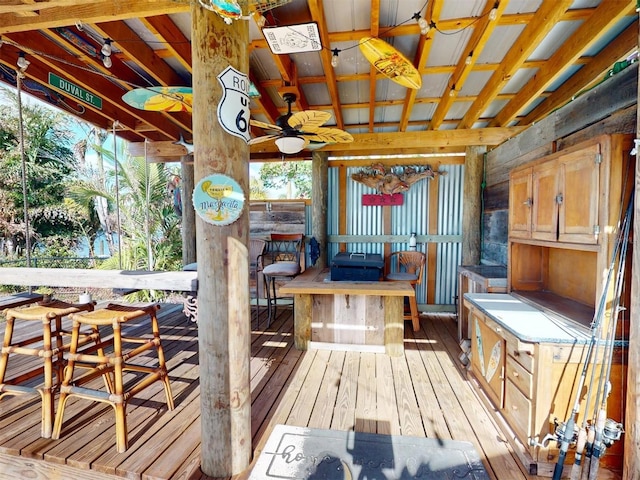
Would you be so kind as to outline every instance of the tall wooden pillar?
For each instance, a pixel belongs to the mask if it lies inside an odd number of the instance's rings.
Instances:
[[[316,263],[316,267],[323,268],[327,266],[327,236],[328,184],[328,153],[315,151],[312,154],[312,234],[318,242],[320,246],[320,256]]]
[[[465,157],[465,168],[463,198],[462,235],[462,265],[474,265],[480,263],[481,241],[481,227],[482,217],[481,205],[483,172],[484,154],[486,151],[486,147],[476,146],[470,146],[466,148]]]
[[[187,156],[183,156],[181,166],[181,188],[182,210],[182,240],[183,252],[182,254],[183,266],[197,261],[196,251],[195,215],[195,211],[191,200],[194,186],[194,167],[192,162],[186,163],[192,159]]]
[[[640,237],[640,161],[636,161],[633,236],[635,240],[632,255],[632,268],[630,310],[629,343],[626,400],[626,411],[624,423],[625,431],[624,438],[624,457],[623,480],[640,480],[640,247],[637,242]],[[639,138],[640,126],[640,111],[637,117],[636,138]],[[638,84],[638,104],[640,104],[640,78]]]
[[[199,6],[198,2],[194,2],[191,9],[192,17],[193,97],[194,179],[196,187],[201,179],[214,173],[223,174],[235,179],[245,193],[244,209],[239,219],[227,226],[213,225],[196,216],[196,240],[198,260],[198,324],[202,437],[201,454],[201,468],[206,475],[214,477],[229,477],[246,469],[250,464],[252,444],[250,418],[251,401],[249,368],[250,358],[250,326],[248,260],[249,214],[248,210],[249,174],[249,148],[244,140],[225,132],[218,121],[217,107],[222,98],[223,91],[217,76],[230,66],[241,72],[248,73],[248,22],[240,20],[228,25],[216,14]]]

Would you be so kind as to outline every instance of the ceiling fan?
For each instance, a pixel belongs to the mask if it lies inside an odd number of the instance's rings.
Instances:
[[[307,110],[295,113],[291,113],[291,105],[296,99],[296,95],[291,93],[284,93],[283,98],[288,105],[287,113],[277,118],[275,125],[255,120],[250,121],[251,125],[273,133],[251,139],[248,143],[251,145],[273,140],[280,151],[285,154],[294,154],[315,144],[340,143],[349,143],[354,141],[353,137],[347,132],[337,128],[322,127],[331,117],[330,113],[322,111]]]

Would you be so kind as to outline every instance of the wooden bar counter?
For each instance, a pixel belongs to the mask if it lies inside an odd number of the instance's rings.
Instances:
[[[330,274],[328,269],[310,268],[290,282],[279,288],[282,295],[294,295],[294,332],[296,348],[305,350],[310,347],[379,352],[384,352],[391,356],[403,355],[404,325],[404,296],[414,296],[415,292],[409,282],[375,282],[329,281]]]

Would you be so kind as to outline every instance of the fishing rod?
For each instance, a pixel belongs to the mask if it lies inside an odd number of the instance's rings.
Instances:
[[[605,449],[609,447],[620,438],[623,428],[621,424],[607,418],[606,409],[607,399],[611,390],[610,378],[617,325],[620,312],[625,308],[620,308],[620,302],[624,285],[625,270],[630,228],[633,210],[634,196],[632,190],[623,224],[623,235],[613,299],[612,301],[610,322],[604,356],[604,361],[602,365],[595,404],[595,409],[600,400],[600,407],[596,414],[594,442],[588,480],[597,480],[600,459],[604,453]]]
[[[564,469],[564,464],[568,450],[570,444],[574,443],[576,436],[575,428],[576,426],[576,418],[580,409],[580,400],[587,375],[588,369],[594,354],[594,347],[600,338],[602,323],[606,306],[607,296],[611,282],[617,258],[622,245],[622,231],[625,229],[619,229],[609,265],[605,282],[593,320],[591,324],[591,335],[588,344],[584,363],[576,392],[576,397],[572,411],[567,421],[563,425],[562,422],[556,430],[557,439],[560,445],[560,450],[553,474],[552,480],[560,480]],[[626,212],[624,218],[619,224],[626,222],[627,213]],[[587,403],[589,400],[589,395],[587,395]],[[629,205],[627,212],[631,209]]]

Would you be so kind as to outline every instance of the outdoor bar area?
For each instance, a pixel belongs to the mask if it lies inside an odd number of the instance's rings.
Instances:
[[[479,480],[640,480],[640,252],[632,240],[640,234],[638,140],[638,3],[630,0],[427,0],[423,2],[340,0],[122,0],[16,0],[0,6],[0,86],[0,153],[0,479],[281,480],[464,478]],[[110,255],[95,255],[96,239],[104,241]],[[71,256],[87,244],[88,258]],[[60,116],[42,113],[40,103]]]

